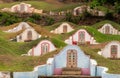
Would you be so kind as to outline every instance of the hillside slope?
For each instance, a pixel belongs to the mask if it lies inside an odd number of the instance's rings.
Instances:
[[[32,7],[35,7],[37,9],[42,9],[46,11],[57,10],[57,11],[64,10],[72,9],[80,5],[79,3],[70,3],[69,5],[64,3],[56,2],[58,1],[54,1],[50,0],[52,1],[46,0],[48,1],[23,1],[21,2],[27,3],[32,5]],[[1,2],[0,7],[0,9],[5,8],[9,8],[14,5],[17,4],[22,3],[20,2],[14,2],[10,3],[6,3],[2,4]]]
[[[7,34],[1,31],[0,32],[0,70],[3,71],[32,71],[35,66],[45,64],[48,58],[52,57],[60,52],[61,48],[62,50],[64,46],[66,46],[66,44],[64,42],[65,38],[66,39],[78,30],[82,28],[86,29],[96,40],[98,42],[104,42],[108,41],[117,40],[119,41],[120,39],[120,35],[106,35],[101,33],[96,30],[98,29],[88,26],[80,26],[70,23],[75,26],[75,30],[69,33],[57,35],[54,34],[53,36],[47,37],[46,38],[44,37],[41,38],[31,42],[23,43],[12,42],[5,39],[5,37]],[[93,48],[95,49],[90,48],[90,45],[83,45],[85,46],[80,46],[83,51],[87,54],[91,56],[90,57],[96,60],[97,60],[98,64],[98,65],[103,66],[105,66],[109,68],[109,72],[112,73],[120,73],[119,69],[120,69],[119,63],[120,65],[120,60],[113,60],[107,59],[97,54],[97,52],[101,49],[99,48],[100,49]],[[47,39],[53,42],[53,43],[58,49],[56,51],[48,53],[39,57],[35,57],[21,56],[21,54],[26,54],[30,48],[31,49],[34,45],[35,46],[42,40],[44,39]],[[59,23],[57,24],[56,24],[47,28],[45,26],[45,28],[49,30],[49,28],[52,29],[56,27],[57,27],[58,24],[61,24]]]

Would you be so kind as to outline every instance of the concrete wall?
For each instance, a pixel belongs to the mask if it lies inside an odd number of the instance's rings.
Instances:
[[[42,75],[40,76],[46,76],[47,74],[46,70],[47,72],[47,65],[45,64],[46,65],[42,65],[38,66],[36,71],[38,72],[38,76]]]
[[[103,75],[102,73],[102,78],[120,78],[120,74],[114,74],[104,73]]]
[[[63,31],[63,27],[64,25],[67,26],[67,33],[72,31],[75,30],[71,27],[72,26],[67,23],[62,23],[59,27],[54,30],[51,31],[51,33],[59,34],[64,33]]]
[[[100,66],[97,66],[97,75],[95,76],[101,76],[103,78],[120,78],[120,74],[113,74],[107,73],[108,69],[108,68]]]
[[[41,54],[45,54],[41,52],[41,49],[42,45],[40,44],[45,44],[45,43],[49,44],[49,51],[47,52],[50,52],[56,50],[56,47],[52,44],[53,43],[47,40],[42,40],[42,42],[41,40],[37,46],[32,48],[28,53],[28,55],[32,56],[30,55],[35,56],[40,56]]]
[[[38,78],[38,76],[50,76],[54,74],[50,72],[54,72],[50,70],[53,70],[53,68],[51,69],[52,66],[49,67],[48,64],[51,65],[49,63],[45,65],[43,65],[37,66],[35,70],[34,68],[34,71],[30,72],[14,72],[13,74],[13,78]],[[95,72],[97,72],[93,75],[90,76],[101,76],[103,78],[120,78],[120,74],[113,74],[105,73],[109,70],[105,67],[99,66],[97,66]],[[47,70],[45,69],[48,68]],[[51,63],[52,65],[52,62]],[[94,69],[94,66],[93,67]],[[57,75],[58,75],[58,74],[57,73]]]
[[[38,73],[33,71],[34,72],[14,72],[13,74],[13,78],[38,78]]]
[[[105,27],[108,26],[110,27],[110,33],[108,34],[112,34],[115,35],[119,34],[119,31],[112,26],[111,24],[107,23],[108,24],[104,24],[100,29],[97,30],[100,32],[104,34],[106,34],[105,31]]]
[[[97,69],[97,64],[96,60],[92,59],[90,59],[90,75],[92,76],[96,76],[97,71],[96,67]]]
[[[79,32],[83,31],[85,34],[85,42],[90,42],[90,44],[96,44],[96,40],[84,29],[79,29],[76,33],[69,37],[69,39],[65,40],[65,43],[70,44],[72,44],[72,42],[79,42]]]

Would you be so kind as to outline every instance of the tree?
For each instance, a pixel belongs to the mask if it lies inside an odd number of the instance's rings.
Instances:
[[[118,0],[115,2],[115,12],[118,14],[120,14],[120,1]]]
[[[98,0],[93,0],[90,5],[91,8],[95,8],[96,6],[100,6],[100,4]]]

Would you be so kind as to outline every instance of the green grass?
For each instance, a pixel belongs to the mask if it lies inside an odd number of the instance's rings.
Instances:
[[[22,1],[26,3],[32,4],[32,6],[38,9],[51,9],[49,7],[53,8],[54,10],[54,6],[51,4],[41,1]],[[16,4],[22,3],[20,2],[14,2],[12,3],[8,3],[0,4],[0,9],[5,8],[9,8]]]
[[[52,11],[62,11],[71,10],[81,5],[82,4],[69,4],[71,5],[66,5]]]
[[[120,35],[109,35],[103,34],[97,31],[95,28],[91,27],[86,27],[85,29],[95,38],[97,42],[106,42],[115,40],[120,41]]]
[[[96,8],[100,10],[101,11],[105,12],[105,15],[109,9],[110,12],[112,12],[112,10],[107,8],[103,6],[97,6]]]
[[[101,28],[104,24],[109,23],[110,24],[115,28],[120,31],[120,25],[112,21],[106,20],[99,22],[93,25],[91,25],[97,29]]]
[[[42,9],[46,11],[59,11],[63,10],[72,9],[80,5],[81,4],[77,4],[71,3],[69,5],[62,3],[61,4],[57,3],[49,3],[45,1],[22,1],[24,2],[32,5],[32,7],[35,7],[37,9]],[[9,8],[14,5],[17,4],[22,3],[20,2],[15,2],[11,3],[8,3],[0,4],[0,9],[5,8]]]

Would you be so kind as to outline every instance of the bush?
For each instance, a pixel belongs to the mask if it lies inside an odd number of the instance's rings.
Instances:
[[[50,17],[46,17],[45,20],[46,24],[44,25],[50,25],[54,24],[55,20],[54,19]]]
[[[108,10],[105,16],[105,19],[112,20],[114,16],[113,17],[113,12],[110,12]]]

